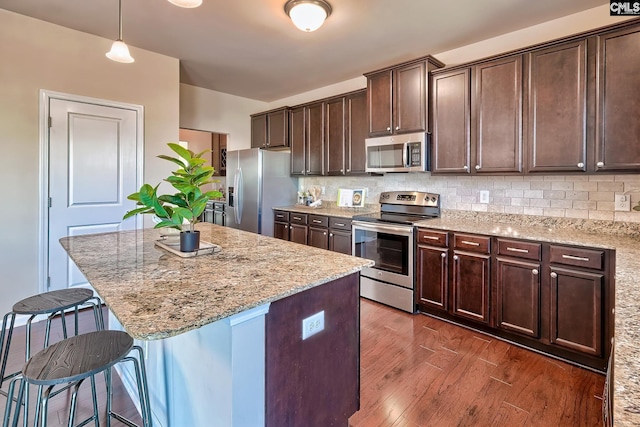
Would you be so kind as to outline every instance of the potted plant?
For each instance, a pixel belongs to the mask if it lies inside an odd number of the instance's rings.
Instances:
[[[160,155],[156,157],[170,161],[179,166],[165,181],[169,183],[178,191],[171,195],[157,195],[159,184],[154,187],[148,184],[144,184],[139,191],[128,196],[128,199],[136,201],[138,207],[126,213],[123,218],[124,219],[140,214],[155,214],[160,220],[154,228],[168,227],[180,230],[180,252],[192,252],[199,248],[200,232],[195,230],[195,226],[204,210],[209,199],[222,197],[222,193],[218,191],[203,192],[201,187],[215,181],[211,179],[215,169],[211,166],[205,165],[206,160],[201,157],[209,150],[196,154],[190,150],[174,143],[168,143],[169,148],[176,153],[178,157]]]

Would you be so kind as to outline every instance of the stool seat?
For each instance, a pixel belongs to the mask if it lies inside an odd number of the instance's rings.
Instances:
[[[126,332],[105,330],[75,336],[51,345],[35,355],[27,362],[22,371],[23,375],[29,383],[37,385],[50,385],[75,382],[101,372],[114,365],[127,356],[134,344],[133,340]]]
[[[12,311],[16,314],[30,315],[35,314],[46,314],[56,311],[65,310],[83,304],[93,297],[93,291],[85,288],[78,288],[76,289],[64,289],[52,291],[32,296],[24,299],[14,304]]]

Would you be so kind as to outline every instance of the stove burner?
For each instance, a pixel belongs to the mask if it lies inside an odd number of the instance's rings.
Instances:
[[[381,204],[380,212],[355,216],[354,215],[353,220],[366,222],[380,222],[398,224],[412,225],[420,221],[440,217],[440,195],[423,192],[407,192],[382,192],[379,200]]]

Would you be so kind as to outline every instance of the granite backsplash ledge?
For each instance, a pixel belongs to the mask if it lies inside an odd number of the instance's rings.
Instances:
[[[579,219],[556,217],[548,217],[532,215],[524,215],[497,213],[451,210],[443,210],[441,216],[445,219],[454,220],[458,219],[467,221],[492,222],[516,225],[521,226],[533,226],[562,229],[569,228],[587,233],[596,234],[606,234],[615,236],[634,237],[640,237],[640,223],[599,220]]]

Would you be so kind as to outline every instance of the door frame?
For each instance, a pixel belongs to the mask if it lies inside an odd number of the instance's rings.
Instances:
[[[50,100],[55,99],[132,110],[136,112],[136,188],[142,186],[144,166],[144,106],[108,100],[40,89],[39,100],[39,212],[38,235],[38,288],[40,293],[48,291],[47,283],[49,255],[48,251],[49,243],[49,211],[48,207],[49,187],[49,128]],[[142,219],[139,214],[136,218],[136,228],[142,228]]]

